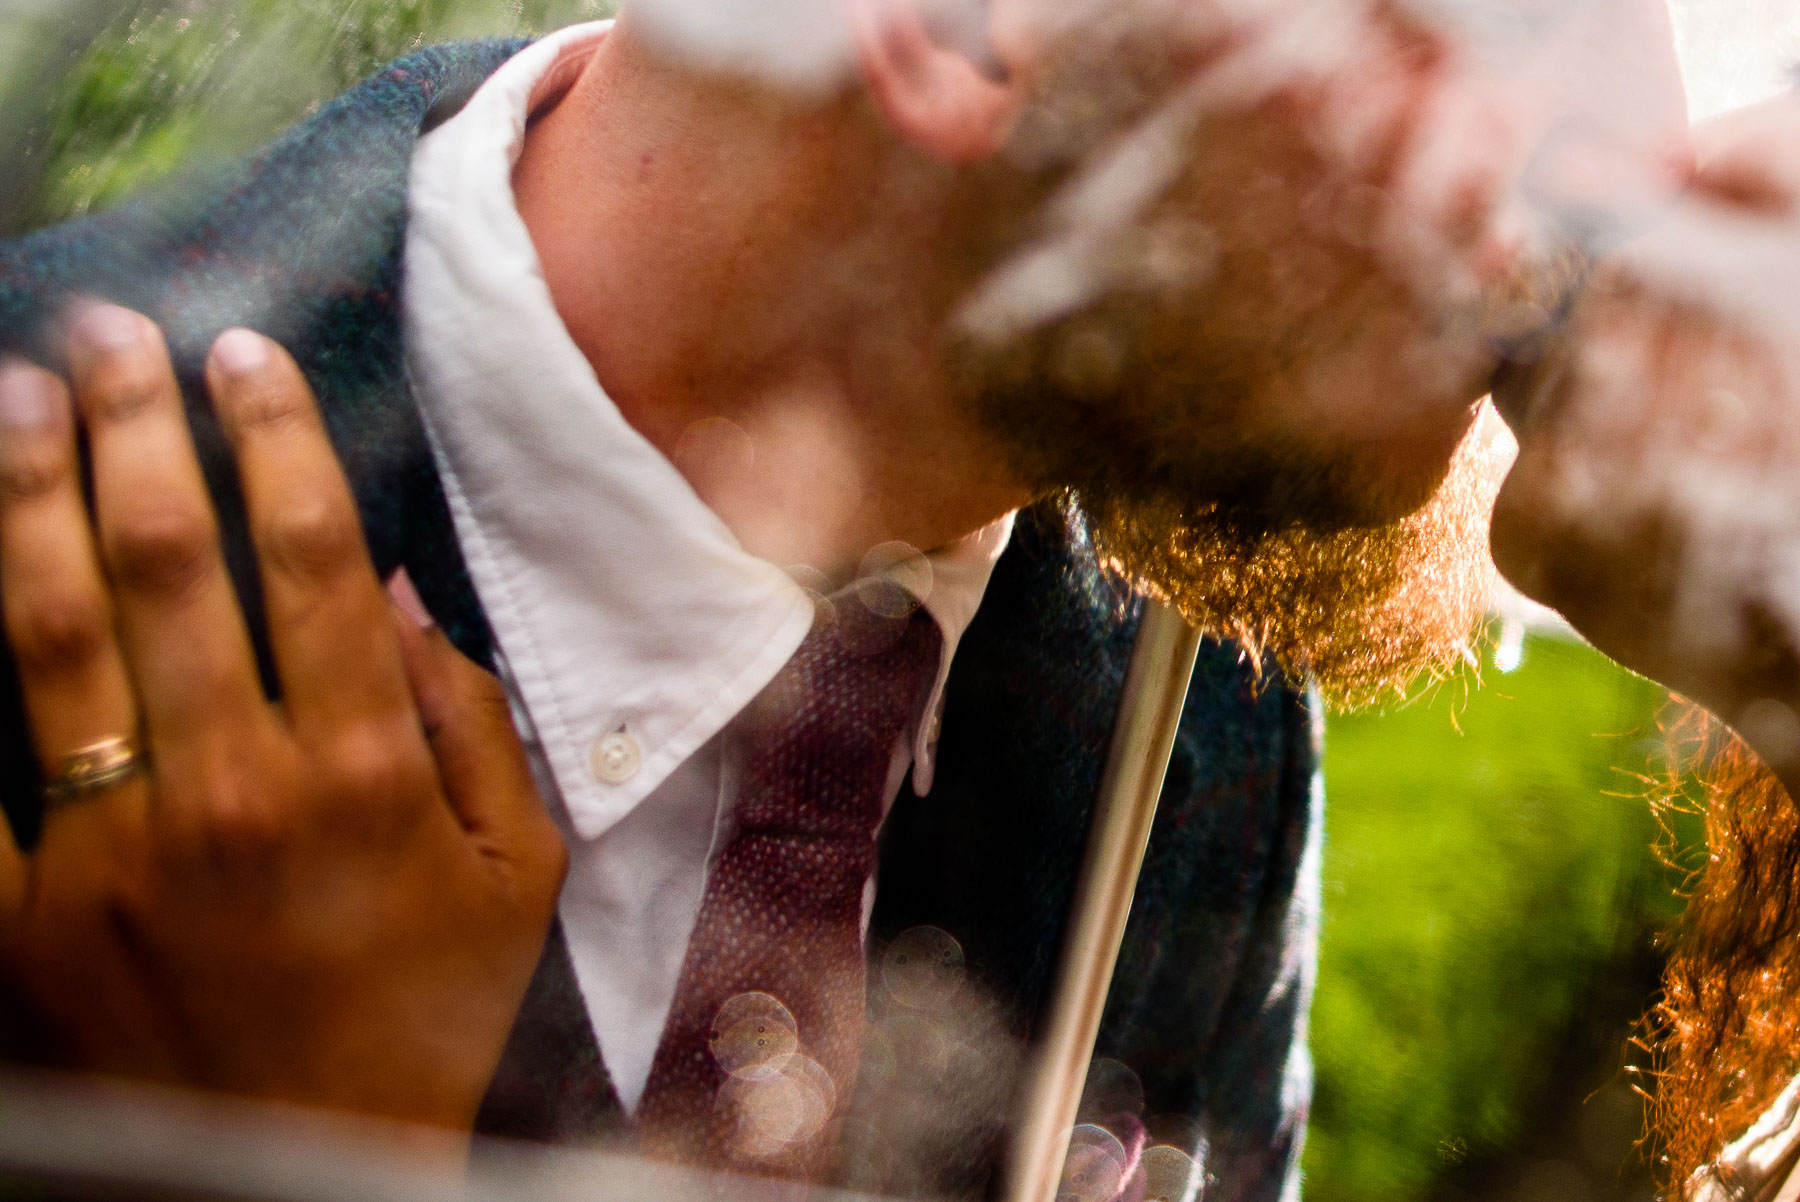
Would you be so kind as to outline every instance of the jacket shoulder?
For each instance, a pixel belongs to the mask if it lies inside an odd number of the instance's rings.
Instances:
[[[357,500],[371,556],[384,574],[403,561],[452,638],[479,660],[488,644],[486,626],[461,561],[420,420],[405,383],[399,314],[400,269],[411,153],[422,130],[459,107],[500,64],[527,43],[514,39],[432,47],[397,60],[246,158],[175,180],[106,213],[0,242],[0,350],[60,367],[59,315],[77,297],[104,299],[135,309],[158,321],[168,341],[196,446],[219,514],[226,557],[264,656],[255,567],[233,465],[202,385],[203,357],[218,333],[232,325],[250,325],[285,345],[308,377]],[[9,649],[0,645],[0,800],[22,840],[36,838],[38,781]]]
[[[249,322],[288,342],[317,314],[308,299],[367,286],[394,251],[404,220],[406,182],[412,149],[420,133],[458,108],[501,63],[528,43],[520,38],[430,46],[383,67],[247,157],[183,174],[106,213],[53,226],[0,243],[0,348],[55,364],[54,319],[74,296],[100,297],[143,311],[164,326],[179,361],[230,323]]]

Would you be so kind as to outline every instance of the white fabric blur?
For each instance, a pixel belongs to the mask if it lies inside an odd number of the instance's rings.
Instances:
[[[811,625],[814,607],[806,591],[783,569],[749,554],[664,456],[625,421],[558,319],[510,182],[529,116],[559,99],[606,36],[609,21],[572,27],[536,43],[501,66],[458,114],[421,140],[412,162],[403,305],[409,376],[424,415],[464,555],[497,639],[501,670],[541,788],[570,842],[571,866],[559,907],[573,962],[600,1048],[622,1102],[633,1110],[644,1086],[702,898],[707,863],[727,831],[732,792],[728,724],[792,656]],[[1011,532],[1010,516],[898,573],[943,629],[944,654],[937,679],[896,752],[887,800],[891,804],[910,768],[917,791],[928,790],[943,684],[952,656]]]

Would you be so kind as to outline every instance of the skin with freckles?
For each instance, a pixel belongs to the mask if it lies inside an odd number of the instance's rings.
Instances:
[[[1112,288],[1038,325],[963,338],[953,347],[970,403],[1030,478],[1073,486],[1120,567],[1175,600],[1195,622],[1271,650],[1295,674],[1311,674],[1337,703],[1359,703],[1400,691],[1419,673],[1457,661],[1481,615],[1489,581],[1484,524],[1504,456],[1474,427],[1477,402],[1505,351],[1522,344],[1560,307],[1586,261],[1573,214],[1628,226],[1684,177],[1685,143],[1663,16],[1656,5],[1576,8],[1512,47],[1484,45],[1397,8],[1374,5],[1337,33],[1345,54],[1282,74],[1253,41],[1241,52],[1278,80],[1253,104],[1211,103],[1194,111],[1167,187],[1149,200],[1143,223],[1090,253],[1157,274],[1147,282],[1121,271]],[[1124,52],[1095,51],[1053,95],[1080,94],[1129,73]],[[1604,187],[1545,152],[1578,136],[1619,166]],[[1549,83],[1556,63],[1584,62],[1582,84]],[[1609,104],[1641,100],[1628,119]],[[1231,54],[1200,73],[1230,70]],[[1595,52],[1605,38],[1620,58]]]
[[[1569,212],[1627,213],[1680,181],[1686,126],[1666,18],[1658,0],[1598,0],[1565,20],[1552,14],[1500,49],[1393,2],[1081,5],[1064,25],[1027,0],[982,6],[990,63],[976,69],[904,3],[845,0],[858,60],[840,88],[803,91],[686,63],[630,5],[569,93],[531,127],[514,173],[515,193],[560,315],[627,418],[667,453],[694,424],[721,417],[745,433],[756,455],[750,472],[677,457],[689,479],[752,551],[839,575],[880,540],[940,546],[1033,494],[1064,486],[1192,508],[1217,501],[1260,527],[1302,519],[1322,527],[1393,521],[1425,502],[1468,430],[1504,343],[1546,322],[1568,282]],[[1578,134],[1620,160],[1607,193],[1545,151]],[[1079,281],[1073,292],[1046,291],[1045,274]],[[1290,57],[1294,44],[1330,52]]]
[[[1521,450],[1500,494],[1492,534],[1496,563],[1519,588],[1561,611],[1600,648],[1733,721],[1789,783],[1800,782],[1800,719],[1784,722],[1769,705],[1800,701],[1800,617],[1792,573],[1800,547],[1800,499],[1790,467],[1800,447],[1800,325],[1789,312],[1800,255],[1800,103],[1786,97],[1711,123],[1696,133],[1702,161],[1694,190],[1658,229],[1612,256],[1585,290],[1568,328],[1536,363],[1507,374],[1495,399],[1519,439]]]

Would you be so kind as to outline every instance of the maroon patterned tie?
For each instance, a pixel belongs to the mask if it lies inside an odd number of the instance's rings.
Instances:
[[[639,1140],[653,1156],[759,1174],[816,1180],[828,1171],[836,1105],[850,1096],[864,1026],[863,896],[875,864],[875,841],[895,749],[940,658],[941,634],[926,612],[886,582],[865,582],[822,603],[813,628],[791,661],[738,719],[740,778],[734,832],[711,869],[672,1005],[638,1111]]]

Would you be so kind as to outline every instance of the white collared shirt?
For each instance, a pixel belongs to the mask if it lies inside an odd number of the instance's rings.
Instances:
[[[603,1056],[623,1102],[634,1109],[649,1071],[730,802],[731,774],[722,736],[733,719],[790,658],[811,626],[814,610],[808,592],[783,569],[749,554],[667,459],[624,420],[559,320],[510,186],[529,116],[560,98],[604,39],[611,22],[595,22],[547,36],[505,63],[454,117],[420,140],[412,162],[403,304],[408,370],[432,442],[463,553],[496,637],[501,670],[542,791],[562,826],[572,857],[559,908],[576,973]],[[905,566],[896,578],[913,588],[942,630],[944,649],[937,679],[895,752],[889,804],[911,769],[915,790],[928,790],[943,680],[1012,527],[1009,517]]]

